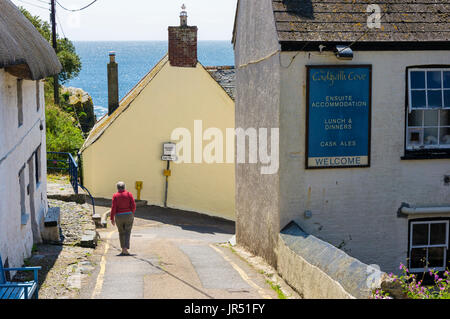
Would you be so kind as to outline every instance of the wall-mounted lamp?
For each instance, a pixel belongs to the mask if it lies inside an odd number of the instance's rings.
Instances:
[[[353,58],[353,53],[352,49],[348,46],[342,45],[337,45],[334,52],[337,58],[343,60],[352,60]]]

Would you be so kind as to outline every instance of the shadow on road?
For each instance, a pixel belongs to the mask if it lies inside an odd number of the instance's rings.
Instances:
[[[171,208],[167,208],[152,205],[148,206],[136,207],[135,217],[140,219],[159,222],[165,224],[182,227],[182,229],[201,233],[207,233],[211,234],[218,233],[230,234],[231,235],[235,234],[235,222],[218,217],[210,216],[195,212]],[[105,208],[110,208],[110,201],[95,199],[96,205]]]

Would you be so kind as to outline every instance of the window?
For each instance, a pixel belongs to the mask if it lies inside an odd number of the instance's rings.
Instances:
[[[38,187],[41,180],[41,144],[37,149],[34,154],[35,164],[35,180],[37,187]]]
[[[36,82],[36,103],[37,111],[39,111],[40,107],[40,102],[41,104],[40,97],[40,82],[38,79]]]
[[[438,271],[444,271],[447,265],[448,240],[449,238],[449,220],[436,220],[434,221],[412,221],[410,225],[410,233],[409,266],[411,272],[422,272],[428,269],[434,269]]]
[[[408,70],[408,104],[406,144],[406,149],[412,151],[416,150],[439,149],[450,150],[450,68],[412,68]]]
[[[26,212],[26,207],[25,202],[26,198],[25,189],[25,178],[24,174],[25,166],[23,166],[20,170],[18,175],[19,181],[20,193],[20,197],[21,217],[21,224],[26,226],[27,222],[27,218],[28,216]]]
[[[18,79],[17,82],[17,99],[18,117],[18,125],[19,127],[23,125],[23,100],[22,87],[23,81],[22,79]]]

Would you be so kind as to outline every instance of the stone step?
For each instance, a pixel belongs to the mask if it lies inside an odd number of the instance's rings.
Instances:
[[[41,232],[42,240],[47,243],[61,243],[60,232],[60,207],[49,207],[47,213],[44,218],[44,227]]]
[[[99,234],[95,231],[85,231],[83,235],[82,236],[80,244],[81,247],[90,248],[96,248],[98,241]]]

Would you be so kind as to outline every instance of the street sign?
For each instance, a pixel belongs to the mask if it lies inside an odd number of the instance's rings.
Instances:
[[[166,156],[175,156],[176,154],[176,145],[175,143],[167,142],[169,143],[164,143],[163,148],[163,155]]]
[[[163,155],[162,158],[163,161],[176,161],[178,159],[176,155]]]

